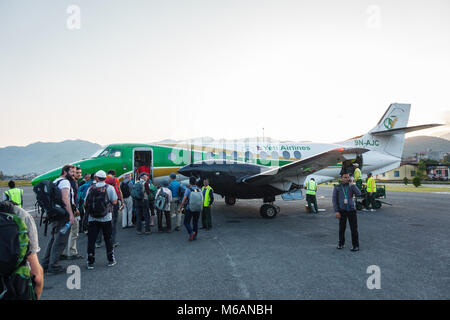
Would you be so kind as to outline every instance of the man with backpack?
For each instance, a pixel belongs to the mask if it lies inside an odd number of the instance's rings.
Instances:
[[[171,217],[175,217],[176,215],[176,224],[175,231],[179,231],[180,230],[181,222],[181,212],[178,212],[177,209],[181,202],[182,190],[181,184],[176,179],[176,174],[171,172],[170,177],[170,182],[168,188],[171,190],[172,194],[172,201],[170,206],[171,210]]]
[[[65,250],[65,254],[60,255],[60,260],[71,260],[84,259],[78,252],[77,247],[77,241],[79,234],[79,227],[81,218],[80,217],[80,213],[78,203],[79,203],[78,192],[78,181],[81,177],[82,173],[82,169],[79,167],[75,167],[74,175],[69,181],[71,185],[73,192],[74,201],[73,210],[75,218],[74,223],[71,227],[67,246]]]
[[[68,221],[72,226],[75,221],[75,217],[73,211],[74,200],[73,191],[71,187],[70,180],[74,174],[75,167],[72,165],[65,165],[61,171],[61,176],[52,183],[56,186],[60,193],[57,197],[61,198],[56,200],[61,203],[63,207],[64,213],[54,220],[51,223],[52,236],[48,243],[42,263],[44,270],[49,274],[56,274],[64,272],[65,270],[58,262],[60,256],[67,244],[70,232],[60,232]]]
[[[0,242],[3,249],[9,248],[1,251],[0,268],[0,299],[10,300],[21,299],[27,300],[39,299],[41,295],[43,287],[44,276],[42,267],[39,262],[37,254],[40,250],[38,240],[38,232],[33,217],[26,211],[13,203],[9,201],[0,202],[0,224],[2,232],[0,234]],[[17,238],[12,242],[11,238]],[[13,245],[17,246],[14,248],[10,247]],[[7,263],[11,260],[12,264]]]
[[[189,236],[189,241],[196,240],[198,233],[198,222],[203,205],[203,196],[201,190],[197,187],[196,182],[196,178],[192,176],[189,179],[189,186],[186,190],[179,211],[185,208],[185,215],[184,224],[188,232]],[[191,220],[193,220],[193,226],[191,226]]]
[[[171,232],[171,223],[170,208],[172,200],[172,191],[168,188],[169,184],[168,181],[164,180],[161,187],[157,190],[155,201],[155,206],[157,211],[158,219],[158,231],[163,233],[162,219],[164,214],[166,223],[166,232]]]
[[[105,183],[106,178],[106,174],[103,170],[99,170],[95,175],[97,183],[92,185],[87,192],[85,200],[85,208],[86,212],[89,216],[88,219],[89,223],[88,230],[88,248],[87,269],[91,270],[94,268],[95,258],[95,243],[100,230],[102,230],[105,243],[108,262],[108,266],[111,267],[117,263],[114,254],[112,239],[112,218],[113,206],[117,204],[118,197],[114,187]]]
[[[145,191],[145,184],[148,179],[148,174],[144,172],[139,175],[140,180],[135,183],[132,190],[131,195],[133,197],[136,210],[136,228],[137,234],[142,235],[142,220],[144,217],[145,223],[145,234],[151,234],[150,222],[149,209],[149,204],[148,195]]]
[[[130,174],[126,174],[124,179],[120,185],[120,187],[123,197],[122,221],[122,228],[126,228],[134,226],[133,225],[132,221],[133,213],[133,201],[131,195],[131,191],[133,188],[133,184],[131,181],[131,176]]]
[[[150,177],[144,185],[145,189],[145,193],[147,194],[148,200],[148,208],[150,216],[150,226],[153,227],[154,225],[154,219],[156,218],[155,203],[156,194],[158,189],[157,188],[153,183]]]

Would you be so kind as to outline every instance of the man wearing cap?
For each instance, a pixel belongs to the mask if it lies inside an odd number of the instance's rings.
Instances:
[[[170,206],[171,212],[171,216],[172,218],[176,216],[176,226],[175,231],[179,231],[180,230],[181,222],[181,217],[182,213],[177,211],[177,209],[180,203],[181,195],[181,184],[176,179],[176,174],[171,172],[170,177],[170,182],[168,187],[172,193],[172,201]]]
[[[95,257],[95,243],[100,230],[102,231],[105,242],[108,262],[108,266],[111,267],[117,263],[114,254],[112,239],[112,217],[113,207],[117,204],[118,200],[117,194],[113,186],[105,183],[106,178],[106,174],[103,170],[99,170],[95,175],[96,183],[90,186],[86,193],[85,203],[86,213],[89,214],[88,221],[89,222],[88,229],[88,248],[87,269],[94,269]],[[104,217],[94,217],[90,207],[91,203],[91,198],[88,197],[91,193],[93,198],[95,194],[101,193],[102,192],[106,192],[106,196],[108,200]]]

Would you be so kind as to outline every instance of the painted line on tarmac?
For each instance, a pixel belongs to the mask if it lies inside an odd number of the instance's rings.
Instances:
[[[236,264],[233,259],[230,255],[226,250],[222,242],[215,236],[214,238],[217,242],[224,252],[230,266],[231,266],[232,270],[232,275],[237,281],[241,292],[245,299],[246,298],[250,298],[250,294],[247,287],[238,272],[236,266]]]

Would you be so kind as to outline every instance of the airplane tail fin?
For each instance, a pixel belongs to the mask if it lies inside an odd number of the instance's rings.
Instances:
[[[442,125],[440,124],[432,124],[407,127],[411,106],[410,104],[406,104],[393,103],[389,107],[379,121],[376,126],[363,136],[350,139],[345,142],[345,145],[357,146],[366,148],[370,150],[381,152],[397,158],[401,159],[403,151],[405,137],[405,133],[429,128]]]

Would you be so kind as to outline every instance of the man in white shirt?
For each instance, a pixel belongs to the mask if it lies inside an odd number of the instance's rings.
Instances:
[[[75,220],[72,206],[74,203],[73,192],[69,180],[74,174],[75,167],[72,165],[65,165],[61,171],[61,176],[53,182],[61,191],[62,200],[66,214],[63,219],[55,220],[51,225],[52,235],[48,243],[42,263],[44,270],[49,274],[56,274],[65,272],[65,268],[58,264],[59,258],[67,244],[70,233],[69,231],[62,233],[60,231],[68,221],[72,226]]]
[[[162,183],[162,187],[158,189],[158,190],[155,197],[155,206],[159,205],[158,204],[158,198],[161,193],[162,192],[166,194],[167,194],[163,211],[156,207],[157,211],[158,223],[158,229],[159,233],[164,231],[162,225],[162,218],[163,214],[164,214],[166,222],[166,232],[171,232],[171,217],[170,212],[171,208],[170,208],[172,200],[172,193],[170,189],[168,188],[169,184],[165,179]]]

